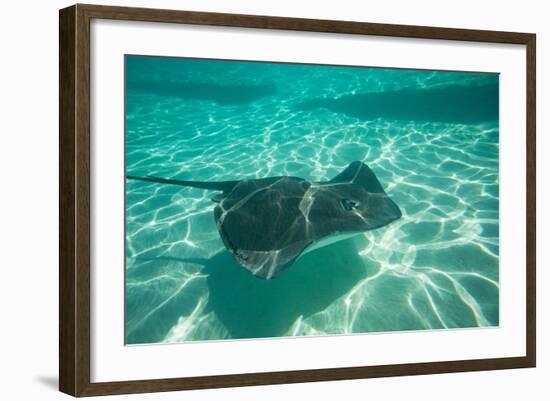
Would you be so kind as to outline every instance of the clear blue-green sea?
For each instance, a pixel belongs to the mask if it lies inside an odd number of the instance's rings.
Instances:
[[[182,58],[125,56],[126,114],[126,174],[198,181],[220,181],[293,175],[313,182],[331,179],[353,161],[362,161],[374,171],[389,197],[399,205],[403,217],[385,226],[315,250],[302,256],[278,278],[261,280],[240,266],[223,244],[214,221],[213,191],[132,180],[126,180],[126,233],[125,344],[165,343],[191,341],[485,327],[499,325],[499,159],[498,74],[190,59]]]

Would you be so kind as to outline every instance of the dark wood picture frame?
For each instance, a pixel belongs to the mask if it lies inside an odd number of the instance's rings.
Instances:
[[[60,10],[59,18],[59,83],[60,99],[59,108],[60,150],[59,179],[59,255],[60,259],[59,316],[59,391],[75,396],[86,396],[273,384],[443,373],[533,367],[536,363],[536,342],[535,195],[535,122],[536,118],[535,91],[536,60],[535,56],[536,34],[365,23],[355,22],[181,11],[86,5],[79,4]],[[90,295],[90,40],[90,22],[93,18],[119,20],[157,22],[350,34],[515,44],[526,45],[527,97],[526,141],[527,147],[526,286],[526,356],[518,357],[451,361],[389,365],[255,373],[129,381],[92,383],[90,379]]]

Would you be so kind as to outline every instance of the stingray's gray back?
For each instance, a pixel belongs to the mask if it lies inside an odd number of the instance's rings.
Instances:
[[[241,265],[258,277],[269,279],[278,275],[294,262],[308,246],[327,236],[344,232],[359,232],[379,227],[389,223],[400,216],[399,208],[387,197],[373,172],[363,163],[353,164],[332,180],[322,183],[311,183],[302,179],[293,177],[277,177],[255,180],[245,180],[238,183],[220,202],[215,210],[215,219],[221,237],[227,248],[235,257]],[[341,205],[342,199],[360,196],[370,199],[372,214],[365,217],[358,213],[344,211]]]
[[[221,200],[215,210],[215,219],[222,239],[227,247],[239,261],[245,267],[257,275],[263,276],[262,267],[266,268],[293,261],[299,252],[311,241],[306,234],[306,222],[304,216],[300,211],[300,204],[311,184],[303,179],[288,177],[276,177],[260,180],[246,180],[239,183],[228,196]]]
[[[387,196],[375,175],[363,162],[352,163],[332,180],[312,183],[300,178],[286,176],[236,181],[212,182],[179,180],[154,177],[139,177],[127,175],[127,179],[220,191],[211,198],[218,203],[214,212],[216,224],[224,244],[242,266],[258,277],[269,279],[280,274],[295,261],[308,246],[325,237],[364,231],[383,226],[400,217],[401,213],[398,206]]]

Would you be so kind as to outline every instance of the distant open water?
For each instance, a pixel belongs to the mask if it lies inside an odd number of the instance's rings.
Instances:
[[[498,75],[487,74],[217,61],[126,56],[126,173],[190,180],[216,181],[289,175],[316,181],[332,178],[354,160],[363,161],[375,172],[389,196],[400,206],[404,217],[389,225],[306,254],[277,279],[265,281],[251,276],[225,249],[214,223],[211,191],[127,180],[126,197],[126,344],[291,336],[492,326],[499,325],[499,186]]]

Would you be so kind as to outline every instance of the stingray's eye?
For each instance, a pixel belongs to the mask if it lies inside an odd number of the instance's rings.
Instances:
[[[349,199],[342,199],[341,202],[342,205],[345,210],[350,211],[358,207],[359,205],[359,203]]]

